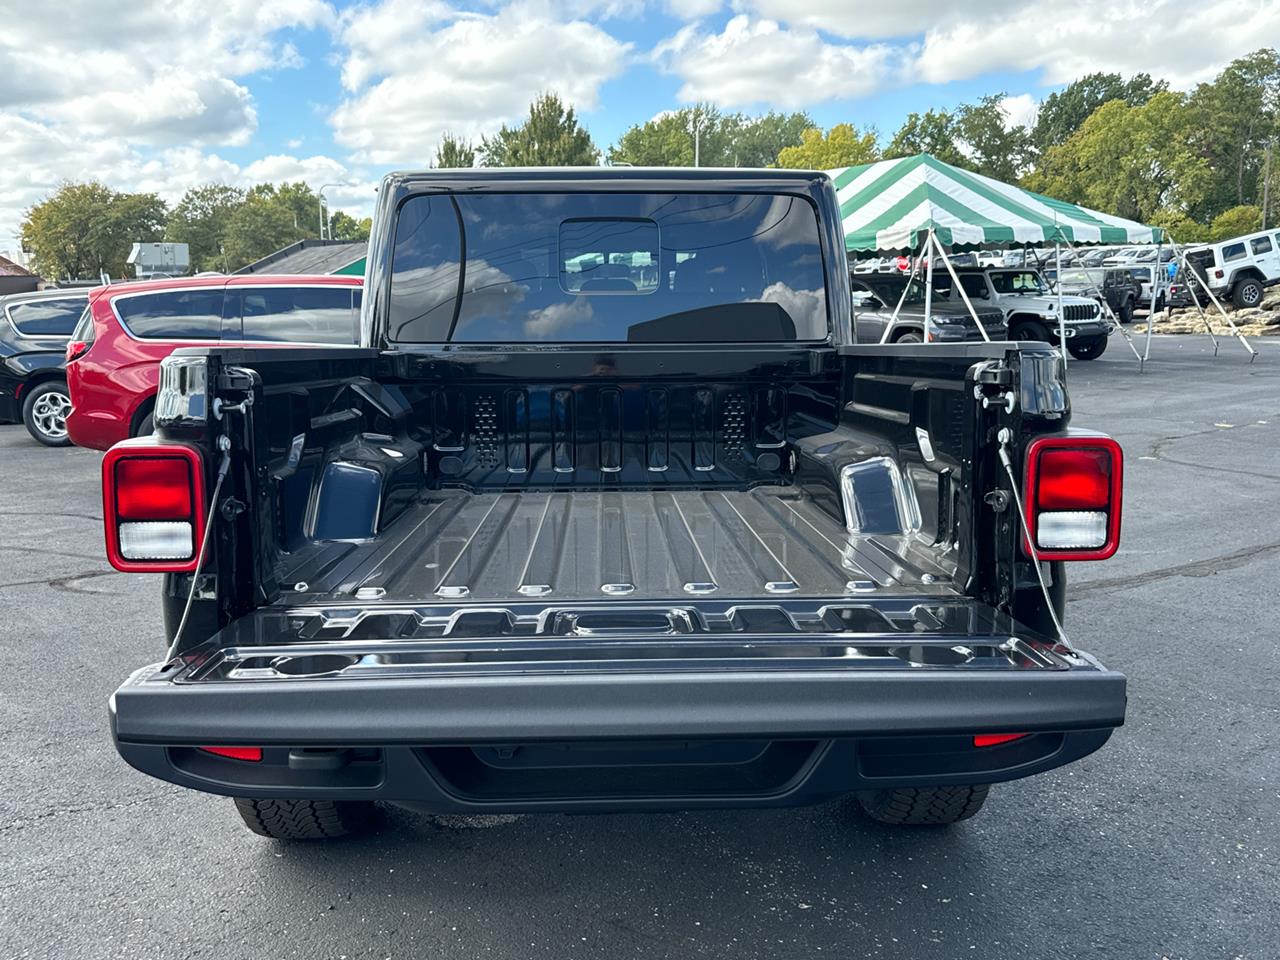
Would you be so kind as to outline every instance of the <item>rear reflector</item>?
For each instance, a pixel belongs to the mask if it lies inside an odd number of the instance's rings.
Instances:
[[[204,467],[199,451],[183,444],[159,444],[147,438],[125,441],[109,449],[103,461],[103,492],[105,532],[108,561],[117,569],[129,572],[191,572],[197,567],[197,553],[205,522]]]
[[[1112,439],[1103,435],[1070,434],[1036,439],[1028,447],[1024,480],[1026,487],[1026,526],[1041,560],[1097,560],[1112,557],[1119,545],[1123,460],[1119,445]]]
[[[975,735],[973,738],[973,744],[975,748],[989,747],[999,745],[1028,737],[1031,734],[1025,733],[1014,733],[1012,734],[995,734]]]
[[[258,747],[203,746],[196,748],[203,752],[231,759],[253,762],[260,762],[262,758],[262,749]]]

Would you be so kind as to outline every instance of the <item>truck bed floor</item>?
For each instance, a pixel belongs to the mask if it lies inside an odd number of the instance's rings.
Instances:
[[[935,548],[904,536],[849,536],[843,525],[794,487],[760,487],[750,491],[678,492],[509,492],[478,494],[450,490],[431,492],[372,542],[314,542],[281,563],[278,573],[292,603],[312,599],[390,601],[559,599],[753,598],[785,595],[815,597],[879,593],[948,596],[957,592],[932,555]]]

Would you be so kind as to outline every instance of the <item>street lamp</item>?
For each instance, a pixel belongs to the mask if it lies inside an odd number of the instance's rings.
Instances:
[[[331,186],[349,186],[351,182],[336,182],[323,184],[318,192],[318,201],[320,228],[320,239],[326,239],[326,223],[324,197],[324,190]]]

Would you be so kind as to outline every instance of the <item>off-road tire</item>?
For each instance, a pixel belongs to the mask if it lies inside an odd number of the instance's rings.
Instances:
[[[1106,351],[1108,344],[1108,338],[1104,336],[1091,340],[1087,340],[1078,344],[1069,340],[1067,349],[1071,356],[1077,360],[1086,361],[1097,359]]]
[[[1236,283],[1232,291],[1232,303],[1239,309],[1256,307],[1262,302],[1264,291],[1261,282],[1253,278],[1247,278]]]
[[[1014,341],[1031,341],[1050,342],[1050,336],[1046,327],[1039,322],[1022,320],[1014,322],[1010,328],[1010,339]]]
[[[372,802],[362,801],[295,800],[263,800],[235,797],[235,805],[246,825],[251,831],[265,837],[284,840],[313,840],[335,838],[367,830],[375,820],[376,808]]]
[[[858,793],[857,798],[863,813],[877,822],[893,825],[913,825],[936,826],[952,824],[972,817],[981,810],[990,789],[989,785],[947,786],[865,791]]]
[[[23,421],[31,437],[41,444],[51,447],[69,447],[72,442],[67,432],[66,419],[70,411],[69,391],[65,381],[47,381],[32,388],[25,397],[22,408]]]
[[[1121,306],[1117,314],[1118,321],[1122,324],[1129,324],[1133,322],[1134,308],[1134,304],[1132,300],[1126,300]]]
[[[907,331],[895,337],[892,342],[896,344],[919,344],[923,343],[923,338],[920,333],[913,331]]]

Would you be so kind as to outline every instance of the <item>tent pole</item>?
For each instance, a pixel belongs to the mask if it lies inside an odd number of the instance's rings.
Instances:
[[[883,331],[879,344],[885,344],[896,322],[907,295],[910,290],[912,281],[915,279],[918,267],[919,257],[913,257],[912,268],[908,277],[908,281],[890,318]],[[927,240],[925,245],[921,250],[927,250]]]
[[[1154,322],[1154,316],[1157,311],[1156,307],[1165,270],[1162,259],[1162,239],[1157,242],[1155,262],[1152,275],[1153,279],[1150,304],[1148,310],[1148,318],[1142,362],[1143,370],[1145,367],[1145,363],[1149,358],[1149,353]]]
[[[1142,367],[1142,358],[1124,327],[1119,321],[1106,298],[1104,293],[1091,278],[1090,285],[1100,301],[1108,317],[1115,322],[1116,327],[1140,363],[1140,372]],[[1073,242],[1068,238],[1067,243],[1068,249],[1074,252],[1078,252]],[[1061,282],[1061,276],[1058,281]]]
[[[1232,333],[1243,345],[1250,355],[1250,364],[1256,359],[1258,354],[1241,332],[1231,317],[1206,282],[1204,286],[1204,291],[1217,309],[1229,327]]]
[[[1055,268],[1058,281],[1056,285],[1060,348],[1064,369],[1068,366],[1067,353],[1067,341],[1065,333],[1065,324],[1061,276],[1061,263],[1060,259],[1061,249],[1060,232],[1056,225],[1057,216],[1055,212]]]
[[[1199,297],[1196,291],[1196,285],[1190,282],[1191,267],[1185,257],[1185,253],[1178,249],[1178,245],[1174,242],[1175,255],[1180,258],[1180,267],[1188,281],[1187,287],[1198,315],[1205,327],[1206,331],[1214,346],[1214,356],[1217,357],[1219,349],[1219,344],[1207,316],[1201,306]]]
[[[935,236],[934,241],[935,248],[949,274],[955,289],[957,290],[975,322],[985,342],[991,342],[991,340],[970,299],[960,282],[954,267],[946,257],[942,255],[942,249],[940,243]]]
[[[924,343],[931,343],[931,316],[934,268],[937,252],[931,248],[936,246],[936,240],[934,229],[930,227],[926,241],[926,250],[929,254],[926,269],[925,304],[924,329]]]

